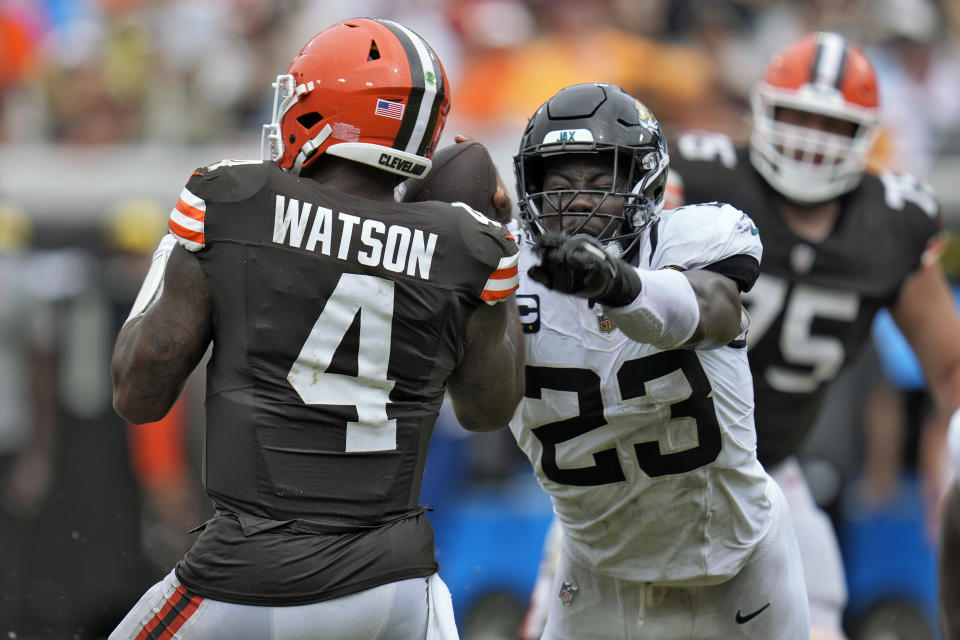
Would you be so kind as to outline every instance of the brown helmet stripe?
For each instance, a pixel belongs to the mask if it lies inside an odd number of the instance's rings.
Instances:
[[[811,80],[815,84],[840,88],[843,79],[843,72],[847,56],[848,44],[845,38],[837,33],[827,32],[820,32],[817,38],[818,43],[811,70]]]
[[[432,138],[445,90],[443,83],[443,72],[437,57],[427,43],[415,33],[395,22],[382,19],[376,19],[395,35],[404,49],[410,68],[412,88],[406,105],[402,122],[393,148],[418,155],[423,155]]]

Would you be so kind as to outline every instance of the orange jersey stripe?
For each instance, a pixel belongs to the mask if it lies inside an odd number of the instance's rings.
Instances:
[[[177,200],[176,209],[185,215],[200,222],[204,222],[205,211],[194,207],[185,202],[182,198]]]
[[[505,299],[511,295],[518,287],[514,287],[509,289],[500,291],[496,291],[484,290],[481,295],[481,298],[485,301],[492,301]]]
[[[168,222],[168,228],[176,235],[188,240],[190,240],[199,244],[205,244],[204,234],[201,232],[197,232],[186,228],[170,219]]]
[[[518,275],[518,266],[514,264],[514,266],[502,269],[498,269],[491,274],[490,279],[506,279],[514,277]]]

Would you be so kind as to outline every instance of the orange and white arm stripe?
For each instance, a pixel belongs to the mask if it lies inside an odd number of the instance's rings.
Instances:
[[[497,268],[491,275],[484,287],[481,297],[488,304],[495,304],[507,298],[518,288],[519,282],[518,266],[519,252],[512,255],[501,258]]]
[[[196,252],[205,247],[204,227],[206,206],[204,200],[191,193],[188,189],[184,188],[181,192],[176,205],[171,211],[168,221],[168,227],[179,243],[187,249]]]

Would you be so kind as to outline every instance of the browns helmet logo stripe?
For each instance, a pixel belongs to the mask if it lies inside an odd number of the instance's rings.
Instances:
[[[433,50],[417,35],[398,23],[381,19],[376,21],[387,27],[397,38],[405,51],[410,67],[411,82],[412,86],[401,126],[393,147],[421,156],[425,155],[432,141],[432,135],[435,129],[439,112],[446,90],[443,81],[443,71]]]
[[[817,36],[818,43],[811,71],[811,76],[815,84],[833,87],[841,88],[843,80],[848,47],[845,39],[837,33],[823,32]]]

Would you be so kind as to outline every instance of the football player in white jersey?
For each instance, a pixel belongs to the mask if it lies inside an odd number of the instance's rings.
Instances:
[[[521,247],[518,301],[525,326],[526,394],[509,426],[551,499],[563,536],[544,639],[747,638],[788,640],[809,638],[809,616],[797,543],[781,492],[756,459],[752,385],[743,338],[746,322],[738,294],[750,288],[758,275],[762,244],[750,217],[727,204],[698,205],[661,213],[669,160],[660,125],[645,106],[616,86],[592,83],[566,87],[541,106],[529,121],[515,163],[523,229],[516,229]]]

